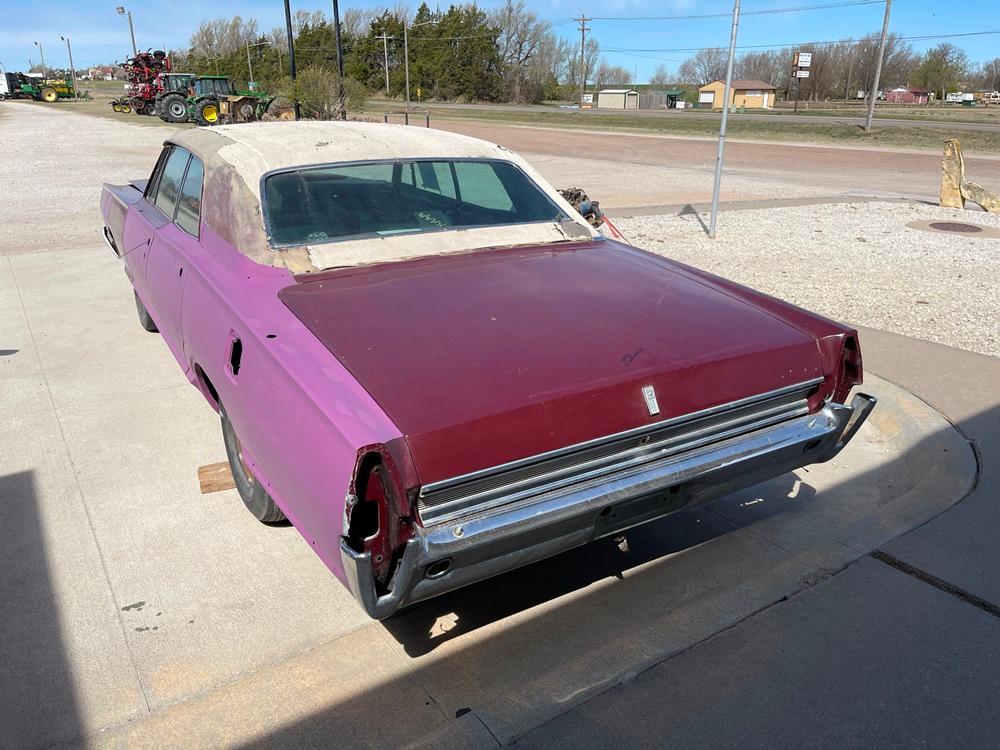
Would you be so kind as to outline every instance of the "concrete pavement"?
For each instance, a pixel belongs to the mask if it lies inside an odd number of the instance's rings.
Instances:
[[[125,127],[110,121],[59,119],[35,107],[28,131],[0,117],[0,131],[7,143],[65,136],[68,124],[81,124],[71,137],[87,154],[77,166],[42,160],[33,180],[17,178],[18,205],[0,209],[0,349],[0,691],[5,703],[0,746],[218,747],[223,746],[493,746],[518,739],[531,743],[575,706],[601,706],[600,701],[722,634],[863,567],[854,561],[950,508],[972,489],[978,468],[968,441],[929,406],[887,381],[868,379],[883,403],[852,445],[835,461],[790,475],[634,531],[627,556],[608,540],[427,603],[385,623],[369,622],[291,527],[264,528],[247,514],[233,491],[199,496],[195,470],[224,456],[217,418],[184,380],[159,338],[139,330],[126,278],[97,235],[95,175],[141,174],[163,136],[159,128]],[[50,204],[52,185],[81,218],[35,234],[18,221],[28,206]],[[980,622],[960,619],[959,635],[980,644],[993,632]],[[794,634],[843,607],[844,594],[790,630]],[[947,654],[987,687],[986,677],[956,645]],[[868,600],[892,601],[876,579],[859,583]],[[864,339],[867,362],[877,372],[880,343]],[[915,663],[934,643],[921,636],[907,653]],[[942,369],[961,359],[946,349],[930,349]],[[920,357],[898,365],[912,379],[926,369]],[[16,161],[0,165],[0,177],[15,179]],[[965,391],[971,412],[977,397]]]
[[[997,550],[1000,509],[1000,360],[885,332],[861,331],[867,367],[897,381],[940,409],[972,444],[977,456],[977,481],[969,496],[931,521],[879,547],[878,551],[809,591],[764,612],[533,730],[519,743],[527,747],[661,747],[671,745],[738,745],[742,747],[859,746],[995,747],[1000,724],[1000,577]]]

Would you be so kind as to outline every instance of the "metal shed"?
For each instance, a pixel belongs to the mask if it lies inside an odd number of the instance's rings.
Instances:
[[[605,89],[598,92],[597,108],[604,109],[635,110],[639,108],[639,95],[638,91],[630,89]]]

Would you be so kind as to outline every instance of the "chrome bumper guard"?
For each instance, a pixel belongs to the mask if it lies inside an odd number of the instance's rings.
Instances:
[[[341,555],[350,590],[372,618],[383,619],[406,606],[545,558],[605,536],[758,483],[806,465],[830,460],[850,441],[876,404],[876,397],[856,393],[850,405],[829,403],[819,411],[736,437],[563,488],[525,500],[445,522],[415,528],[415,536],[408,541],[387,592],[378,592],[369,553],[360,553],[342,541]]]

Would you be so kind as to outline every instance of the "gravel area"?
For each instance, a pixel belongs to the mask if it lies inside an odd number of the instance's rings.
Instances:
[[[672,215],[614,218],[615,224],[631,243],[747,285],[836,319],[942,343],[994,356],[1000,356],[1000,239],[924,231],[907,226],[914,221],[960,221],[1000,230],[1000,215],[908,203],[868,202],[730,211],[720,214],[716,241],[706,237],[707,215]]]

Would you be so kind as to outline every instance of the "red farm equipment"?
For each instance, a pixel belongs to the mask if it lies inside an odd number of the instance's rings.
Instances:
[[[139,114],[156,115],[157,95],[164,91],[164,76],[171,72],[171,63],[165,52],[160,50],[142,52],[122,63],[121,67],[125,70],[128,88],[124,95],[110,103],[115,112],[135,112]]]

